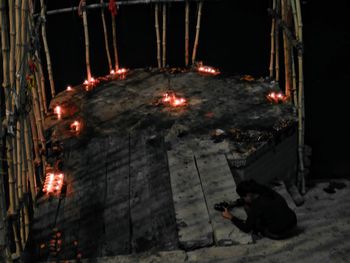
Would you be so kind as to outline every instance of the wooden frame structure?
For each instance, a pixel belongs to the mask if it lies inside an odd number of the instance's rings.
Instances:
[[[44,1],[40,1],[41,5],[40,14],[34,14],[33,0],[0,0],[0,18],[2,57],[2,85],[5,104],[1,105],[1,112],[7,115],[1,115],[0,168],[0,228],[12,230],[12,234],[1,230],[0,245],[4,252],[3,258],[7,262],[12,262],[12,257],[19,257],[28,239],[30,219],[29,215],[34,209],[35,200],[43,179],[46,162],[45,151],[46,145],[43,127],[44,118],[47,111],[46,90],[40,55],[38,51],[32,46],[33,38],[38,41],[40,36],[44,44],[45,53],[51,96],[56,96],[49,46],[46,37],[45,22],[48,16],[77,10],[82,12],[85,38],[87,79],[92,79],[89,55],[89,30],[87,22],[87,9],[100,9],[104,28],[105,41],[109,70],[119,68],[116,34],[116,21],[112,15],[113,31],[113,48],[115,61],[113,67],[108,44],[108,37],[104,15],[104,10],[109,4],[102,1],[98,4],[87,4],[88,0],[82,0],[80,5],[76,7],[53,10],[46,10]],[[274,0],[269,12],[272,17],[271,36],[271,48],[269,68],[270,78],[279,81],[282,75],[279,63],[281,55],[284,59],[285,93],[290,101],[297,108],[299,124],[298,137],[299,144],[298,148],[299,166],[298,181],[300,192],[305,193],[304,166],[304,134],[305,126],[303,60],[303,31],[302,16],[300,0]],[[154,4],[155,12],[155,33],[157,41],[157,50],[156,55],[158,68],[166,68],[166,25],[167,3],[174,2],[185,2],[185,44],[184,65],[188,67],[190,63],[189,44],[189,18],[190,2],[197,2],[198,6],[195,41],[191,57],[193,66],[196,62],[197,50],[199,41],[200,25],[203,12],[203,2],[216,0],[131,0],[127,1],[116,1],[117,6],[140,4]],[[162,37],[160,33],[159,14],[162,9]],[[12,241],[16,245],[16,251],[10,251]],[[37,35],[37,26],[41,26],[41,36]],[[8,181],[8,189],[5,190],[4,180]],[[26,101],[27,105],[21,105],[19,101]],[[1,154],[6,147],[6,156]],[[10,243],[11,234],[14,238]],[[28,52],[33,48],[35,52]]]

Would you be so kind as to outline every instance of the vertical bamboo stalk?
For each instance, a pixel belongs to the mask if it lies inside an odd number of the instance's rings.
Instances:
[[[157,46],[157,56],[158,68],[160,68],[162,67],[161,56],[161,43],[160,39],[159,22],[159,6],[157,2],[155,5],[155,28],[156,32]]]
[[[21,96],[21,88],[20,73],[21,67],[23,46],[22,39],[22,18],[21,14],[22,0],[16,0],[15,5],[16,10],[15,14],[16,28],[16,92],[18,100]],[[22,131],[21,122],[21,116],[19,116],[16,125],[16,146],[15,150],[16,154],[16,158],[17,164],[16,162],[17,169],[16,167],[17,186],[18,196],[19,200],[22,200],[23,196],[21,167],[22,163],[21,152],[21,135]]]
[[[163,3],[163,10],[162,8],[163,14],[163,20],[162,31],[163,29],[162,38],[162,56],[162,67],[165,68],[166,64],[166,3]]]
[[[108,35],[106,23],[104,11],[104,9],[102,6],[101,11],[101,15],[103,27],[104,35],[105,46],[107,58],[109,67],[109,71],[111,71],[113,68],[111,60],[110,52],[109,47],[108,39]],[[104,2],[105,1],[101,0],[100,3],[103,4]]]
[[[24,221],[25,237],[25,243],[28,239],[29,233],[30,222],[29,215],[28,207],[26,204],[24,207]]]
[[[38,75],[36,77],[37,84],[41,91],[42,99],[42,104],[44,111],[44,113],[47,113],[47,100],[45,90],[45,80],[42,66],[40,62],[39,61],[35,61],[37,62],[35,63]]]
[[[291,53],[292,67],[292,86],[293,100],[295,107],[298,107],[297,88],[297,81],[296,70],[295,59],[293,51],[293,49],[291,49]]]
[[[13,219],[12,225],[14,237],[16,246],[16,250],[15,254],[18,258],[20,256],[22,249],[21,241],[20,241],[18,229],[18,225],[16,221],[14,220]]]
[[[271,44],[270,61],[269,71],[270,73],[270,79],[272,79],[274,75],[274,66],[275,48],[275,33],[276,21],[273,15],[272,21],[270,37],[271,35]],[[273,0],[273,11],[276,11],[276,0]]]
[[[185,62],[186,68],[189,64],[189,14],[190,6],[188,1],[186,1],[185,8]]]
[[[4,89],[6,96],[7,99],[7,90],[6,90],[9,86],[10,85],[9,80],[9,63],[8,65],[10,53],[9,43],[8,30],[9,30],[8,25],[8,18],[6,10],[6,1],[4,0],[0,0],[0,10],[1,32],[1,38],[2,50],[3,76],[3,80],[2,85],[5,90]],[[9,109],[9,101],[11,100],[6,100],[6,109],[10,110]]]
[[[198,47],[199,38],[200,28],[201,19],[202,11],[203,2],[199,2],[198,5],[197,21],[196,30],[195,40],[193,49],[192,58],[192,64],[194,64],[196,60],[197,51]]]
[[[290,98],[291,94],[291,85],[292,87],[291,80],[291,75],[292,77],[291,68],[291,62],[290,53],[291,55],[290,48],[290,42],[285,31],[285,29],[283,29],[283,38],[284,54],[285,74],[285,93],[288,98]],[[286,24],[289,28],[290,24],[290,8],[289,4],[287,0],[281,0],[281,5],[282,19]]]
[[[111,13],[112,24],[112,28],[113,44],[114,53],[115,65],[115,70],[117,71],[119,68],[118,49],[117,51],[117,41],[116,24],[116,17],[112,14]]]
[[[28,126],[28,120],[25,120],[24,123],[24,130],[25,134],[24,138],[27,164],[28,173],[30,188],[31,195],[33,200],[37,199],[36,198],[36,189],[35,176],[35,172],[32,157],[30,145],[30,136]],[[33,137],[34,140],[38,138]]]
[[[25,246],[25,230],[24,217],[23,206],[18,213],[19,215],[19,225],[21,241],[21,247],[24,248]]]
[[[303,54],[301,48],[298,51],[298,72],[299,77],[298,88],[298,106],[299,134],[298,138],[299,144],[298,150],[299,154],[299,159],[300,171],[299,180],[301,192],[303,194],[305,193],[305,189],[304,166],[304,136],[305,126],[304,119],[305,121],[304,102],[304,88],[303,65]],[[303,28],[300,1],[296,0],[296,5],[298,24],[298,28],[299,42],[303,44]]]
[[[16,37],[15,26],[15,18],[14,14],[15,12],[14,5],[14,1],[9,1],[9,15],[10,35],[10,61],[9,65],[10,69],[10,84],[12,88],[14,84],[15,74],[15,41]]]
[[[40,80],[39,72],[37,70],[34,74],[36,82],[37,91],[38,99],[38,103],[40,115],[40,119],[41,119],[42,126],[44,126],[44,122],[45,118],[44,108],[42,94],[42,87],[41,89],[42,84]]]
[[[89,36],[88,25],[86,9],[86,0],[83,0],[82,4],[83,16],[84,35],[85,37],[85,50],[86,60],[87,78],[89,80],[91,80],[91,71],[90,62],[89,43]]]
[[[279,76],[280,66],[279,59],[280,61],[279,52],[280,54],[279,46],[280,46],[279,42],[280,34],[279,36],[280,28],[276,23],[275,30],[276,30],[275,33],[275,78],[278,83],[279,81]],[[276,13],[279,17],[280,13],[280,0],[277,0],[276,5]]]
[[[51,59],[48,44],[47,40],[46,31],[46,8],[44,0],[40,0],[41,8],[41,17],[42,21],[41,26],[41,30],[44,47],[46,57],[47,65],[48,72],[50,85],[52,99],[53,98],[55,97],[55,87],[53,77]]]
[[[37,166],[38,165],[42,162],[41,161],[39,150],[39,146],[38,141],[39,143],[38,134],[35,117],[34,114],[34,110],[32,110],[29,114],[30,125],[31,129],[31,133],[33,141],[34,154],[35,154],[34,162]]]

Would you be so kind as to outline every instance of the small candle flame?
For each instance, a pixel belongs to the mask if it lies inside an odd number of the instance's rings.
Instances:
[[[177,97],[174,93],[169,94],[168,92],[163,95],[163,100],[162,98],[163,103],[167,103],[174,107],[182,106],[185,105],[186,101],[186,99],[185,98],[181,98]]]
[[[287,98],[284,94],[280,92],[276,93],[277,92],[272,92],[267,95],[268,100],[269,100],[275,103],[284,102]]]
[[[72,87],[71,86],[67,86],[67,90],[66,88],[67,91],[72,91]]]
[[[114,75],[116,73],[114,72],[116,71],[112,70],[111,69],[110,74]]]
[[[74,132],[78,133],[80,130],[80,126],[81,126],[79,121],[74,121],[70,126],[71,130]]]
[[[54,108],[54,112],[57,116],[57,119],[61,119],[62,114],[62,110],[61,106],[57,106]]]
[[[198,72],[212,75],[216,75],[220,74],[220,72],[212,67],[208,66],[201,66],[199,67],[198,68]]]
[[[46,174],[43,190],[46,194],[59,194],[61,190],[63,185],[64,176],[61,172],[60,174],[50,172]]]

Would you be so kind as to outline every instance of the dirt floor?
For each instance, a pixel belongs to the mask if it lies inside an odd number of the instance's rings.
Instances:
[[[117,263],[141,262],[145,263],[158,262],[241,262],[260,262],[277,263],[284,262],[331,263],[349,262],[350,254],[350,181],[346,180],[336,180],[343,183],[347,186],[342,189],[336,189],[334,194],[326,193],[323,189],[329,185],[329,182],[318,182],[310,188],[305,196],[305,202],[303,206],[297,207],[293,204],[291,200],[286,194],[285,188],[277,185],[276,190],[285,196],[290,206],[296,211],[298,219],[299,231],[297,235],[287,240],[276,241],[264,238],[259,240],[254,244],[232,246],[228,247],[217,247],[205,248],[186,252],[182,251],[162,252],[154,254],[149,254],[121,256],[106,258],[83,260],[83,262],[113,262]]]

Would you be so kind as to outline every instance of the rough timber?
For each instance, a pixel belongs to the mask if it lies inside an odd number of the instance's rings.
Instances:
[[[73,91],[63,91],[51,102],[51,109],[58,104],[68,111],[59,122],[53,115],[45,120],[49,138],[61,141],[64,145],[64,171],[66,176],[67,194],[62,200],[41,198],[34,215],[33,238],[38,245],[49,242],[51,229],[55,227],[63,233],[63,245],[56,257],[60,259],[74,258],[78,250],[85,257],[90,258],[151,251],[174,250],[250,243],[251,238],[223,220],[213,208],[214,203],[223,199],[235,199],[235,183],[245,178],[254,178],[263,184],[277,177],[282,180],[293,178],[296,162],[295,116],[293,107],[289,104],[272,104],[265,98],[269,92],[277,89],[274,84],[264,80],[244,81],[238,77],[220,76],[213,77],[176,69],[161,71],[149,69],[132,70],[124,80],[103,81],[88,93],[80,86],[76,86]],[[187,99],[187,106],[172,109],[161,102],[162,94],[170,90]],[[77,118],[85,123],[81,133],[77,138],[67,131],[71,122]],[[47,250],[36,247],[37,253],[42,261],[48,254]],[[271,168],[281,160],[286,160],[276,168]]]

